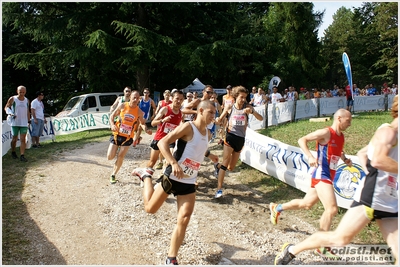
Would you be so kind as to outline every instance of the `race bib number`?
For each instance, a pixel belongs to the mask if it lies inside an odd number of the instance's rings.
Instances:
[[[332,155],[331,158],[329,168],[333,170],[336,170],[338,166],[338,164],[340,157],[338,156]]]
[[[233,115],[232,118],[233,125],[240,126],[245,126],[246,118],[246,116],[244,115]]]
[[[200,168],[201,163],[190,159],[186,157],[184,161],[180,163],[181,168],[182,168],[184,173],[184,177],[188,178],[189,177],[193,177],[197,176],[198,172]]]
[[[164,129],[164,133],[168,134],[170,132],[174,130],[174,129],[178,126],[171,123],[167,123],[169,122],[165,123]]]
[[[388,196],[389,194],[389,196],[397,199],[398,198],[397,189],[397,179],[395,177],[391,176],[389,176],[385,187],[385,191]]]
[[[129,135],[130,137],[132,130],[132,128],[133,126],[125,124],[121,124],[119,130],[119,132],[125,135]]]

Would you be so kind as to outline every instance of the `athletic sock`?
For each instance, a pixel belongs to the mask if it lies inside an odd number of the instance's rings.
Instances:
[[[278,212],[282,212],[283,210],[282,204],[278,204],[276,207],[276,211]]]

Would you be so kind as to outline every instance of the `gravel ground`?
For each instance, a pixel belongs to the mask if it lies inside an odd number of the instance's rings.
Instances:
[[[53,156],[54,160],[41,167],[28,171],[22,196],[26,204],[30,217],[25,219],[31,227],[20,231],[32,242],[28,245],[32,257],[27,260],[17,260],[12,264],[91,265],[159,265],[164,263],[168,250],[170,238],[176,219],[176,200],[171,195],[155,215],[147,214],[143,211],[142,189],[139,185],[139,178],[129,175],[133,168],[145,165],[150,153],[149,143],[151,136],[145,135],[142,143],[135,148],[131,147],[117,176],[118,182],[110,186],[108,179],[112,169],[113,162],[106,159],[108,141],[90,144],[83,148]],[[224,196],[217,200],[213,198],[217,182],[213,174],[213,164],[207,159],[202,165],[195,209],[188,227],[184,242],[179,252],[178,261],[182,265],[271,265],[282,244],[286,242],[297,243],[317,230],[308,223],[288,215],[276,227],[270,223],[268,204],[259,192],[238,183],[235,177],[240,176],[240,171],[228,172],[225,182]],[[327,264],[311,252],[304,252],[290,264]],[[219,149],[215,152],[220,155],[223,151]]]

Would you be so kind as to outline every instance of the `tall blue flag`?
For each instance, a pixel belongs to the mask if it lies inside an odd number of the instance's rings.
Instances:
[[[351,91],[352,99],[354,100],[353,86],[352,77],[350,61],[348,56],[346,52],[344,52],[342,56],[342,60],[344,65],[344,67],[347,77],[349,85]]]

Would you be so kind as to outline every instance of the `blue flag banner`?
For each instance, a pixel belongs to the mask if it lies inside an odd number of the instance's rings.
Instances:
[[[347,77],[349,85],[351,91],[352,99],[354,100],[353,86],[352,77],[350,61],[348,56],[346,52],[344,52],[342,56],[342,60],[344,65],[344,67]]]

